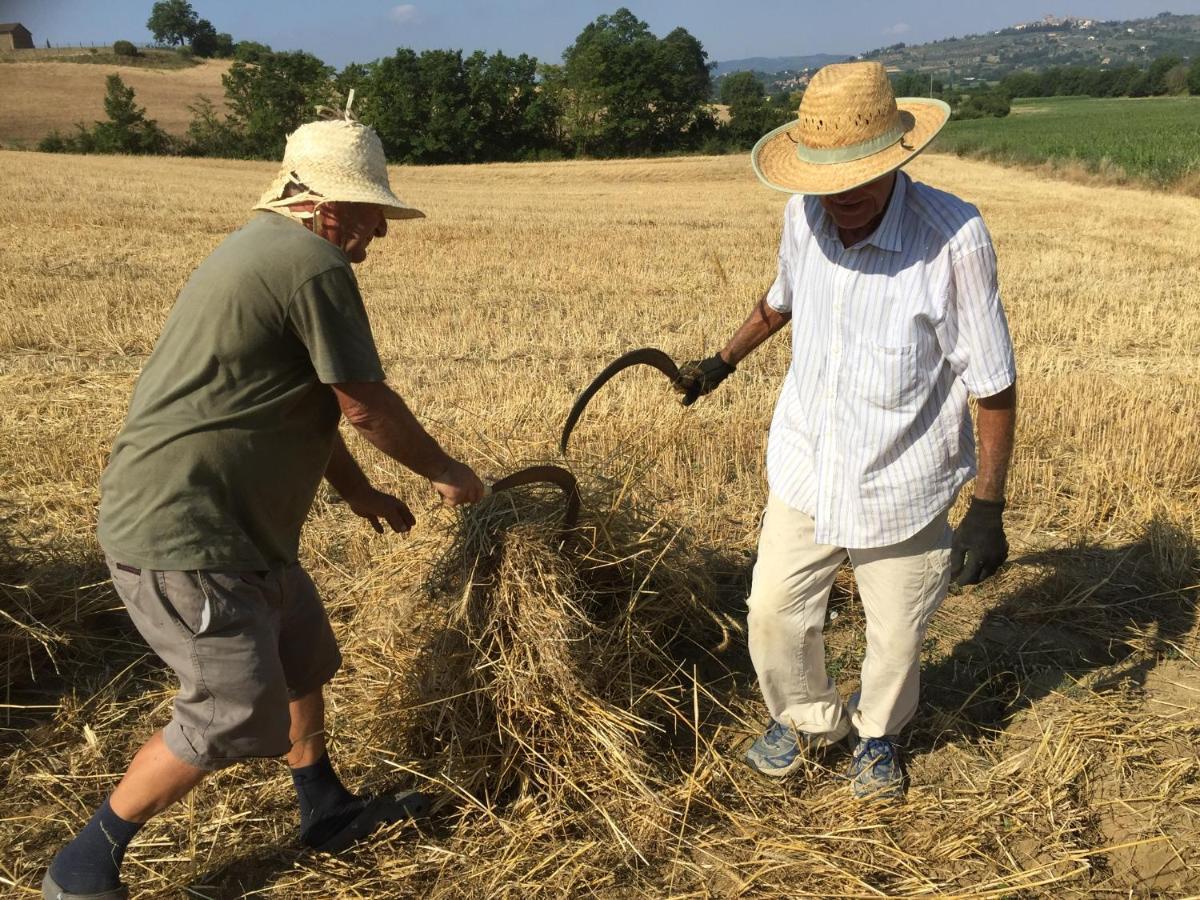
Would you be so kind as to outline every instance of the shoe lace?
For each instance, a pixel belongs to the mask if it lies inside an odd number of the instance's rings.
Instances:
[[[892,757],[895,753],[894,743],[886,738],[867,738],[859,746],[854,757],[858,760],[865,758]]]
[[[773,743],[785,738],[789,733],[791,729],[787,726],[776,721],[772,721],[772,723],[768,729],[766,734],[767,740]]]

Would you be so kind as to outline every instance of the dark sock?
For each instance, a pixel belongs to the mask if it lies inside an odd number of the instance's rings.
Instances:
[[[329,756],[325,754],[315,764],[291,770],[294,785],[296,789],[301,813],[300,832],[304,843],[317,844],[349,823],[364,806],[365,800],[347,791],[338,778],[332,766]]]
[[[143,824],[124,820],[114,813],[107,798],[81,832],[57,854],[50,866],[50,876],[67,893],[96,893],[117,888],[120,884],[119,871],[127,846]]]

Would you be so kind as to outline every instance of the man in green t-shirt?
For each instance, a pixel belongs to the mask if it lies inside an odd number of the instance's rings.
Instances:
[[[323,689],[342,663],[337,644],[312,581],[297,561],[300,530],[322,478],[379,531],[406,532],[416,522],[403,502],[372,487],[337,432],[343,415],[371,444],[429,480],[448,506],[481,500],[485,487],[469,467],[446,454],[387,384],[351,264],[363,261],[370,241],[387,233],[387,220],[422,216],[391,193],[380,139],[349,116],[307,124],[289,137],[282,170],[248,224],[230,236],[198,267],[182,290],[134,390],[129,413],[102,478],[98,535],[116,587],[137,629],[181,681],[171,721],[137,752],[121,782],[79,834],[54,859],[42,884],[45,898],[108,900],[129,896],[118,875],[125,848],[143,823],[184,796],[210,772],[252,758],[286,756],[297,789],[303,844],[334,853],[384,824],[422,813],[428,804],[420,793],[354,796],[338,780],[325,749]]]

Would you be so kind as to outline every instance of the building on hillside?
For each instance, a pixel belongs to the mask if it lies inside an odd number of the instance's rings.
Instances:
[[[5,23],[0,25],[0,50],[30,49],[34,47],[31,32],[19,23]]]

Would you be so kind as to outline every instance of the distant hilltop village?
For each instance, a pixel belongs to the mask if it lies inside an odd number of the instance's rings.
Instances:
[[[1113,71],[1131,66],[1146,72],[1158,58],[1179,59],[1181,65],[1200,58],[1200,14],[1178,15],[1166,12],[1147,18],[1120,21],[1072,15],[1051,15],[994,31],[939,39],[919,44],[901,42],[851,55],[850,59],[879,60],[890,73],[920,73],[929,83],[927,90],[935,90],[939,78],[951,85],[970,85],[978,82],[995,83],[1015,72],[1042,72],[1057,68],[1072,69],[1092,68]],[[837,58],[789,57],[785,58],[756,58],[721,63],[721,74],[748,68],[760,72],[767,92],[802,90],[818,67]]]
[[[1087,19],[1071,16],[1059,17],[1051,15],[1046,15],[1039,21],[1018,24],[1008,29],[1003,29],[992,33],[998,34],[1009,32],[1016,32],[1036,30],[1061,29],[1065,28],[1085,30],[1095,27],[1097,23],[1094,19]]]

